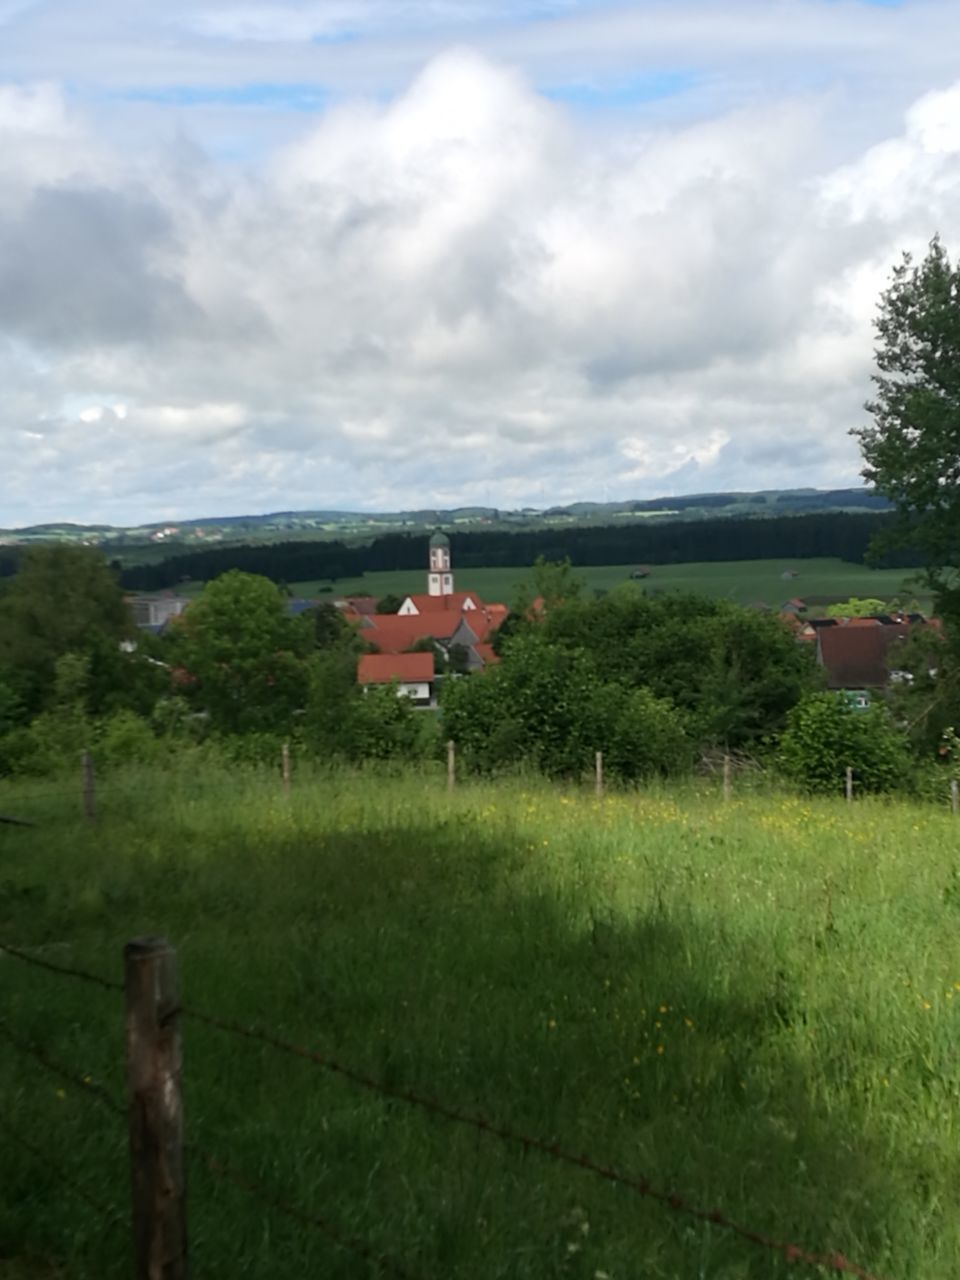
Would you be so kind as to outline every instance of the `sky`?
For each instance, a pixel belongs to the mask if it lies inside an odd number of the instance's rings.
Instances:
[[[480,504],[504,508],[724,490],[858,485],[861,462],[849,429],[866,424],[877,301],[903,251],[921,255],[933,234],[960,251],[960,6],[950,0],[329,0],[0,0],[0,528],[54,520],[124,524],[292,509],[378,510]]]

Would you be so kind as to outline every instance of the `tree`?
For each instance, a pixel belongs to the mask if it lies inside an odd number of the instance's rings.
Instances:
[[[629,687],[644,687],[689,713],[693,733],[703,748],[718,745],[748,748],[783,728],[788,711],[819,679],[810,647],[800,645],[778,618],[753,612],[727,601],[671,593],[654,597],[627,583],[600,601],[573,601],[549,612],[540,628],[550,641],[590,653],[602,677]]]
[[[0,599],[0,664],[12,689],[31,713],[40,710],[53,697],[54,675],[57,660],[69,653],[89,655],[95,650],[117,652],[120,641],[134,635],[134,625],[117,580],[101,554],[93,548],[57,545],[31,548],[24,557],[18,573]]]
[[[378,599],[376,606],[376,613],[379,615],[386,615],[397,614],[404,601],[405,597],[392,593],[388,593]]]
[[[875,424],[854,430],[864,458],[863,477],[894,503],[899,518],[895,532],[886,545],[913,546],[925,556],[927,580],[937,595],[940,612],[960,618],[960,591],[955,574],[960,567],[960,267],[953,267],[938,237],[932,239],[925,259],[916,266],[908,253],[894,269],[891,284],[881,296],[876,327],[880,341],[876,350],[875,397],[865,405]]]
[[[575,777],[591,768],[596,750],[603,750],[609,775],[626,779],[677,772],[691,765],[694,747],[687,735],[685,718],[668,702],[643,689],[630,689],[618,681],[603,679],[592,656],[580,649],[550,643],[542,631],[533,628],[509,640],[503,662],[477,677],[445,684],[441,700],[444,736],[455,739],[466,767],[487,771],[527,764],[551,776]]]
[[[826,613],[827,617],[869,617],[886,612],[888,606],[881,599],[851,597],[846,601],[827,606]]]
[[[868,792],[890,791],[902,783],[909,770],[907,739],[892,721],[886,707],[877,703],[864,710],[857,709],[833,693],[818,693],[806,697],[791,712],[779,748],[779,764],[785,775],[809,791],[838,795],[843,788],[846,768],[852,767],[858,788]]]
[[[265,578],[232,570],[207,585],[202,595],[188,607],[176,632],[174,650],[177,660],[195,680],[191,695],[196,703],[210,714],[213,726],[229,733],[288,730],[292,713],[304,705],[308,681],[305,659],[313,643],[309,618],[290,618],[278,588]]]

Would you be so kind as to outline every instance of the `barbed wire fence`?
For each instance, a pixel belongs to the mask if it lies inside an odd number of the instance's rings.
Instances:
[[[22,806],[63,802],[75,805],[88,824],[96,824],[103,805],[142,804],[150,793],[166,799],[174,788],[181,799],[234,795],[237,789],[235,778],[205,779],[202,785],[178,774],[175,787],[160,773],[155,783],[145,783],[140,776],[134,785],[107,775],[106,781],[97,771],[92,751],[81,752],[79,777],[72,787],[59,778],[53,781],[35,777],[1,778],[0,783],[12,783],[11,798]],[[757,761],[747,755],[718,750],[705,754],[698,765],[697,775],[715,781],[722,800],[727,804],[745,782],[749,791],[763,771]],[[272,780],[277,796],[289,801],[294,789],[294,760],[289,742],[283,742],[273,776],[264,772],[263,781]],[[444,779],[447,792],[452,793],[465,781],[454,740],[445,745],[445,764],[437,776]],[[593,765],[588,778],[597,801],[602,800],[609,786],[602,750],[593,753]],[[848,765],[837,779],[837,792],[851,804],[860,793],[860,777],[856,769]],[[955,817],[960,817],[960,782],[955,778],[944,778],[941,801]],[[0,814],[0,825],[31,827],[38,825],[35,813]]]
[[[837,1251],[812,1249],[770,1236],[734,1220],[718,1208],[706,1208],[640,1174],[630,1173],[536,1135],[527,1134],[402,1085],[393,1085],[334,1057],[259,1028],[186,1006],[179,1001],[175,950],[162,938],[133,939],[124,949],[125,982],[42,958],[22,947],[0,941],[0,952],[45,972],[125,996],[128,1103],[124,1108],[97,1079],[60,1063],[0,1020],[0,1041],[95,1102],[112,1117],[127,1120],[133,1190],[132,1223],[137,1280],[149,1280],[162,1273],[166,1280],[186,1280],[187,1248],[183,1156],[198,1160],[212,1176],[235,1186],[267,1209],[320,1232],[334,1245],[399,1280],[416,1280],[406,1263],[345,1231],[316,1210],[294,1204],[259,1179],[184,1138],[181,1093],[182,1058],[180,1024],[183,1019],[306,1061],[369,1092],[416,1109],[619,1186],[670,1211],[716,1227],[790,1263],[866,1280],[882,1278]],[[121,1222],[119,1213],[72,1180],[69,1188],[107,1220]],[[0,1127],[39,1162],[51,1164],[44,1152],[1,1117]]]

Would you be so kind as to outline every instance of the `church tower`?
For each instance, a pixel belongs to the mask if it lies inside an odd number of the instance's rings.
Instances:
[[[453,575],[451,569],[450,546],[449,538],[438,529],[430,538],[429,551],[428,593],[432,597],[452,595],[454,591]]]

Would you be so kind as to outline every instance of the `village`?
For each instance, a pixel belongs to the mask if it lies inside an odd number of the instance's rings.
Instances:
[[[511,611],[506,603],[484,601],[476,591],[457,590],[449,536],[438,528],[425,548],[425,592],[405,595],[394,612],[379,612],[380,601],[372,595],[348,595],[332,600],[343,619],[354,628],[367,650],[357,661],[357,681],[363,687],[395,685],[398,694],[419,708],[436,709],[443,679],[478,674],[501,661],[492,641]],[[812,646],[827,689],[841,694],[855,707],[864,710],[883,688],[913,678],[896,663],[897,646],[922,630],[941,632],[940,621],[915,610],[904,612],[897,608],[864,614],[829,613],[795,595],[774,608],[760,601],[748,606],[751,610],[776,614],[800,644]],[[166,593],[127,598],[138,627],[162,635],[189,607],[190,597]],[[321,598],[293,597],[286,604],[295,617],[321,605]],[[655,566],[643,566],[628,573],[629,581],[647,583],[655,573]],[[533,618],[542,615],[543,599],[534,599],[529,608]],[[781,576],[788,584],[798,577],[797,569],[787,568]]]

